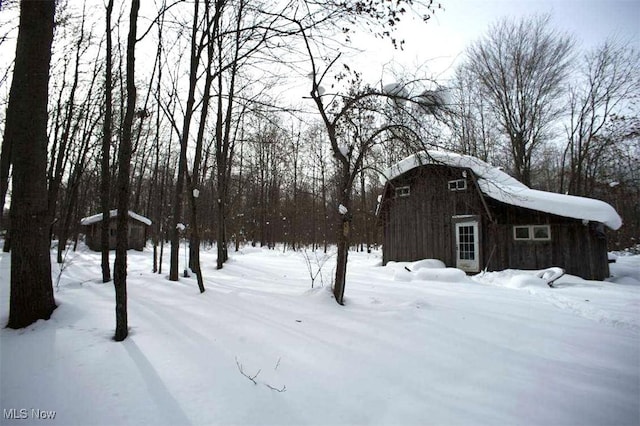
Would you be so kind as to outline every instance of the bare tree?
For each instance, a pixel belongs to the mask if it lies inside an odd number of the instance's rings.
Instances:
[[[10,154],[10,143],[3,140],[0,149],[0,230],[5,228],[5,205],[6,195],[9,188],[9,180],[11,163]],[[17,9],[18,2],[7,2],[2,7],[5,12],[3,17],[0,17],[0,46],[4,45],[3,49],[6,49],[6,44],[14,35],[17,31],[18,26],[12,16],[12,9]],[[6,68],[0,68],[0,89],[3,89],[8,82],[14,64],[12,60],[11,62],[6,64]],[[4,114],[7,106],[7,98],[3,96],[0,100],[0,132],[4,133],[5,118]],[[10,244],[7,236],[2,250],[8,253]]]
[[[8,328],[22,328],[40,319],[49,319],[55,307],[51,276],[49,233],[51,218],[48,211],[46,174],[47,162],[47,112],[48,86],[55,11],[55,1],[30,1],[22,0],[20,10],[20,20],[16,51],[16,57],[7,113],[3,146],[10,144],[11,162],[13,167],[11,208],[10,212],[12,244],[10,310]]]
[[[127,303],[127,290],[126,286],[127,266],[128,233],[130,184],[130,166],[132,146],[132,131],[136,101],[135,72],[135,50],[138,12],[140,5],[140,0],[132,0],[129,24],[129,31],[127,45],[126,68],[127,103],[118,155],[117,200],[118,210],[116,244],[116,255],[114,267],[114,281],[116,301],[116,327],[114,339],[119,342],[127,338],[128,332]]]
[[[187,171],[187,146],[189,138],[189,134],[195,107],[195,97],[198,74],[198,66],[202,50],[204,47],[204,40],[198,42],[199,14],[199,8],[200,4],[199,0],[194,0],[193,20],[191,30],[189,65],[189,82],[187,99],[182,128],[178,133],[180,140],[180,152],[173,209],[173,225],[171,231],[170,273],[168,278],[173,281],[177,281],[179,276],[178,265],[178,261],[180,241],[180,236],[179,223],[181,223],[184,193],[184,182]],[[174,129],[178,128],[174,121]]]
[[[88,49],[87,35],[85,31],[86,17],[86,11],[83,6],[80,25],[74,48],[74,64],[72,73],[72,81],[65,108],[60,108],[55,112],[62,121],[60,128],[62,132],[59,138],[56,130],[54,135],[53,146],[51,150],[51,162],[49,168],[48,184],[49,198],[49,211],[52,218],[57,221],[59,191],[69,164],[69,157],[73,142],[80,128],[80,121],[77,116],[79,112],[76,103],[76,98],[79,93],[81,59],[83,54]],[[63,90],[60,91],[60,100],[63,95]],[[61,240],[62,245],[67,243]]]
[[[349,246],[351,242],[353,211],[353,184],[364,165],[365,157],[386,133],[401,129],[418,136],[410,127],[418,122],[393,123],[388,121],[377,122],[371,117],[384,108],[377,101],[383,97],[393,104],[399,106],[405,103],[416,104],[421,112],[434,111],[439,100],[428,98],[422,93],[416,96],[405,91],[402,85],[378,89],[368,86],[361,87],[359,75],[346,64],[342,64],[344,70],[336,73],[333,68],[341,57],[340,53],[330,55],[325,66],[323,58],[328,58],[319,52],[328,50],[328,40],[310,37],[311,28],[316,29],[323,23],[334,25],[344,20],[354,23],[368,23],[379,36],[389,38],[394,46],[402,45],[403,41],[393,37],[393,30],[404,14],[411,10],[427,21],[436,8],[440,7],[439,3],[387,2],[348,2],[330,2],[319,13],[311,6],[309,15],[302,17],[294,16],[290,18],[297,26],[303,42],[302,50],[307,56],[311,69],[308,75],[311,80],[310,95],[323,123],[336,164],[336,192],[337,228],[336,232],[337,252],[336,271],[333,291],[337,304],[343,304]],[[326,92],[328,87],[334,88],[336,84],[328,81],[333,71],[339,84],[344,80],[349,91],[344,95]],[[411,114],[410,108],[400,107],[401,112]],[[342,27],[342,33],[348,33],[350,28]]]
[[[640,64],[640,54],[631,46],[612,41],[608,41],[585,55],[584,63],[574,84],[570,85],[569,94],[569,122],[566,127],[567,143],[563,157],[563,163],[568,165],[568,174],[565,186],[564,181],[564,173],[561,177],[561,190],[577,195],[588,195],[593,189],[594,181],[588,178],[596,169],[607,143],[614,143],[610,138],[601,137],[608,123],[614,116],[617,111],[619,116],[632,102],[640,96],[640,78],[637,71]]]
[[[417,129],[421,121],[421,114],[442,107],[432,98],[426,99],[423,95],[413,96],[408,92],[385,88],[381,90],[366,86],[360,87],[356,78],[350,91],[337,102],[333,101],[325,103],[324,90],[321,84],[326,71],[319,72],[309,46],[312,69],[312,84],[311,97],[315,103],[325,126],[336,165],[336,198],[339,225],[337,225],[337,260],[334,287],[334,295],[338,304],[343,304],[348,252],[352,237],[353,197],[354,182],[366,166],[365,157],[390,134],[394,135],[399,131],[411,136],[416,140],[420,140],[420,133]],[[402,122],[389,121],[389,117],[379,117],[378,112],[384,110],[382,101],[390,102],[398,107],[404,114]]]
[[[449,127],[452,133],[452,149],[456,152],[474,156],[488,162],[493,160],[497,154],[499,139],[498,124],[495,118],[491,113],[491,109],[483,94],[479,82],[465,64],[457,68],[450,92],[453,98],[450,107],[453,111],[450,117],[452,121]]]
[[[105,33],[106,37],[105,86],[105,103],[101,154],[100,195],[102,215],[101,230],[101,261],[102,283],[110,282],[111,278],[109,259],[109,229],[110,207],[110,155],[112,132],[112,67],[112,47],[111,22],[113,7],[113,0],[109,0],[106,9],[106,26]]]
[[[483,93],[499,121],[502,131],[509,139],[515,177],[527,185],[531,185],[531,166],[534,153],[548,139],[551,125],[561,114],[563,109],[562,98],[564,92],[566,79],[572,60],[572,52],[574,45],[572,38],[551,28],[549,16],[535,16],[513,21],[506,18],[491,26],[486,36],[472,44],[467,51],[467,64],[469,71],[479,82]]]

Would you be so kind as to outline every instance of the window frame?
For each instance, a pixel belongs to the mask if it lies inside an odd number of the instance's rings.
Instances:
[[[516,241],[526,241],[531,239],[531,231],[530,226],[526,225],[514,225],[513,228],[513,239]],[[525,237],[519,237],[518,234],[518,230],[522,230],[523,229],[527,231],[527,236]]]
[[[466,191],[467,189],[467,180],[465,179],[455,179],[453,180],[449,180],[448,183],[448,187],[449,191]]]
[[[410,185],[405,185],[403,186],[399,186],[395,188],[395,198],[401,198],[410,196]]]
[[[544,225],[532,225],[531,228],[531,236],[534,241],[550,241],[551,239],[551,234],[550,225],[546,224]],[[541,228],[546,230],[546,236],[540,238],[536,237],[536,228]]]
[[[513,239],[516,241],[551,241],[551,230],[549,224],[540,224],[538,225],[513,225]],[[546,237],[536,237],[535,234],[536,229],[544,229],[546,233]],[[518,237],[518,231],[523,229],[527,229],[527,237]]]

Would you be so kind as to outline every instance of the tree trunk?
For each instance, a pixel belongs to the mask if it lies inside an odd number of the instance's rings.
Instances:
[[[101,162],[101,181],[100,186],[101,208],[103,216],[101,223],[101,260],[102,282],[105,283],[111,281],[111,276],[109,258],[109,234],[110,188],[110,153],[112,129],[112,50],[111,23],[111,18],[113,7],[113,0],[109,0],[106,12],[106,57],[105,80],[105,112],[103,126],[102,153]]]
[[[179,265],[179,257],[180,231],[177,226],[182,217],[182,208],[183,200],[184,182],[187,171],[187,148],[191,123],[195,101],[195,92],[197,81],[197,74],[199,55],[197,47],[197,37],[199,9],[199,0],[194,0],[194,14],[191,38],[190,59],[189,87],[182,132],[180,136],[181,140],[175,196],[174,200],[173,225],[171,231],[170,273],[169,278],[172,281],[178,281],[179,273],[178,269]]]
[[[341,204],[346,208],[346,212],[340,214],[340,221],[337,232],[337,261],[334,288],[334,295],[338,304],[343,305],[343,299],[346,280],[348,253],[350,242],[350,237],[352,217],[351,208],[351,200],[349,180],[349,173],[347,169],[342,176],[339,188],[341,196]]]
[[[226,212],[224,206],[223,195],[219,190],[218,194],[217,207],[217,214],[218,218],[217,227],[217,260],[216,269],[222,269],[225,261],[228,260],[227,245],[225,229]]]
[[[128,232],[128,218],[130,187],[130,175],[132,144],[132,130],[136,99],[136,92],[134,76],[135,66],[135,48],[138,10],[140,5],[139,0],[132,0],[129,32],[128,36],[126,68],[127,104],[118,157],[118,207],[116,253],[114,269],[114,280],[116,303],[116,327],[114,339],[118,341],[124,340],[128,334],[127,303],[127,290],[126,286],[127,266]]]
[[[364,228],[364,244],[366,245],[367,253],[371,253],[370,233],[369,220],[369,216],[367,207],[366,194],[365,175],[362,169],[360,173],[361,195],[361,204],[362,220],[362,224]],[[362,246],[361,244],[361,252],[362,250]]]
[[[11,140],[11,160],[13,167],[11,212],[11,231],[12,242],[10,308],[8,328],[23,328],[40,319],[48,319],[56,307],[52,288],[49,231],[51,220],[48,211],[48,198],[46,177],[47,165],[47,118],[48,85],[55,10],[55,1],[21,1],[19,29],[13,78],[7,112],[4,140]]]
[[[8,184],[11,160],[11,141],[3,138],[0,154],[0,229],[3,229],[4,219],[4,209]],[[4,252],[8,252],[8,246],[5,241],[5,248]]]
[[[326,254],[328,250],[328,243],[327,236],[329,227],[328,224],[328,214],[327,195],[326,182],[325,171],[324,166],[321,166],[321,183],[322,201],[323,205],[322,209],[323,215],[323,253]]]

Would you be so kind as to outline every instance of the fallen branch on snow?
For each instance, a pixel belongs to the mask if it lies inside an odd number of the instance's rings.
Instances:
[[[249,380],[255,385],[259,383],[255,380],[261,372],[261,368],[253,375],[247,374],[244,370],[243,366],[238,360],[236,356],[235,358],[236,364],[240,373]],[[286,391],[286,385],[284,385],[280,388],[274,387],[267,383],[263,383],[263,385],[272,390],[281,393]],[[276,371],[280,363],[280,357],[277,362],[275,369]]]
[[[240,373],[256,385],[257,385],[257,383],[255,379],[257,378],[261,371],[261,369],[260,369],[252,376],[244,372],[242,364],[240,364],[236,356],[235,361]]]
[[[280,392],[281,393],[286,391],[286,385],[283,385],[283,387],[279,389],[274,387],[270,385],[265,383],[264,385],[270,389],[274,391]]]

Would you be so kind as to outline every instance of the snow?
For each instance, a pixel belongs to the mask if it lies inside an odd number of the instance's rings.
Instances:
[[[346,158],[350,157],[349,156],[350,149],[348,145],[344,144],[339,144],[338,147],[339,150],[341,155]]]
[[[341,215],[344,215],[348,213],[348,209],[342,204],[341,203],[338,207],[338,210]]]
[[[398,100],[401,104],[405,104],[407,99],[410,95],[406,87],[406,85],[400,82],[393,82],[395,83],[390,83],[383,86],[382,92],[387,95],[396,97],[403,98]]]
[[[557,267],[552,267],[540,271],[536,273],[536,277],[544,280],[548,284],[553,285],[553,283],[565,274],[565,270],[561,268]]]
[[[99,213],[88,217],[82,218],[80,222],[81,225],[90,225],[102,221],[103,214]],[[128,211],[128,215],[132,218],[149,226],[153,223],[151,220],[145,217],[135,213],[131,211]],[[117,209],[113,209],[115,210],[110,210],[110,217],[112,218],[117,216]]]
[[[396,82],[387,84],[382,87],[382,93],[388,95],[387,104],[391,106],[399,106],[401,107],[407,105],[407,100],[410,96],[410,94],[406,87],[406,85],[400,82]]]
[[[55,295],[58,306],[52,317],[21,330],[0,329],[1,372],[0,403],[3,409],[39,409],[57,412],[50,425],[141,425],[368,424],[419,425],[423,424],[524,425],[640,425],[640,256],[620,256],[611,266],[614,277],[609,282],[589,281],[566,275],[557,280],[553,289],[534,276],[538,271],[506,271],[466,276],[434,259],[381,265],[380,253],[350,253],[344,306],[336,305],[328,286],[313,289],[302,253],[248,247],[232,255],[223,270],[215,270],[215,247],[201,255],[206,291],[200,295],[194,277],[170,283],[165,276],[151,273],[152,251],[129,251],[128,288],[130,335],[122,344],[111,340],[115,324],[113,285],[100,283],[100,255],[81,245],[78,252],[70,252]],[[4,325],[8,319],[10,253],[0,253],[0,320]],[[4,419],[2,425],[43,423],[36,419]],[[398,269],[410,274],[411,281],[394,280]],[[334,266],[330,261],[325,267],[328,274]],[[53,278],[60,273],[54,262]]]
[[[455,167],[468,168],[472,170],[478,178],[478,184],[482,193],[496,200],[512,205],[571,218],[593,221],[602,223],[614,230],[620,229],[623,221],[613,207],[602,201],[588,198],[555,193],[531,189],[507,174],[475,157],[442,151],[428,150],[408,157],[386,170],[383,174],[383,184],[421,165],[439,163]]]

